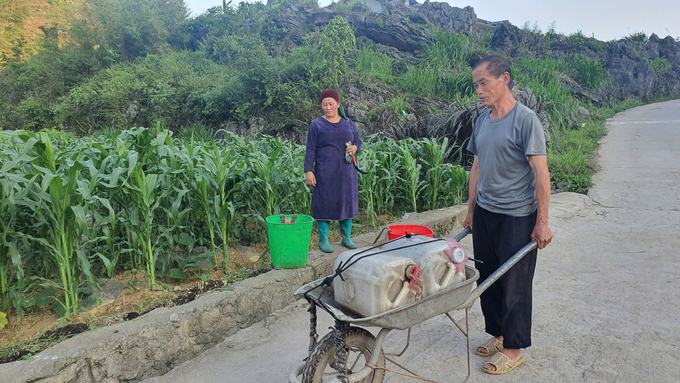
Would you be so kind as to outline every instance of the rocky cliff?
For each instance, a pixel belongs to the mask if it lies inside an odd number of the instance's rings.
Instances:
[[[381,12],[373,12],[368,5],[357,2],[347,9],[348,3],[341,1],[323,9],[300,6],[293,6],[276,19],[281,26],[287,28],[291,42],[304,31],[327,24],[329,20],[338,15],[345,17],[353,26],[358,40],[394,48],[396,54],[421,54],[425,43],[431,41],[432,37],[429,26],[439,26],[445,32],[462,32],[469,35],[481,33],[483,29],[494,28],[491,47],[511,58],[547,56],[580,55],[600,59],[609,76],[609,85],[595,93],[580,84],[573,84],[573,93],[598,104],[610,98],[621,99],[632,97],[645,100],[654,97],[671,95],[680,98],[680,43],[670,36],[662,39],[655,35],[635,41],[628,39],[604,42],[577,34],[570,36],[552,33],[550,36],[516,27],[507,22],[495,23],[486,23],[478,19],[474,9],[470,7],[461,8],[453,7],[447,3],[429,2],[407,6],[404,1],[392,1],[380,7]],[[662,64],[655,69],[652,65],[655,61]]]
[[[514,58],[543,55],[558,57],[569,54],[574,55],[584,55],[588,57],[600,59],[609,76],[609,85],[596,94],[576,83],[572,90],[577,95],[588,98],[597,103],[604,99],[623,99],[631,97],[646,100],[653,97],[666,96],[680,97],[680,43],[669,36],[662,39],[653,33],[648,39],[644,36],[640,36],[608,42],[604,42],[578,35],[574,36],[552,35],[553,41],[546,41],[545,36],[519,28],[508,23],[502,23],[495,29],[491,44],[492,48],[499,50]]]

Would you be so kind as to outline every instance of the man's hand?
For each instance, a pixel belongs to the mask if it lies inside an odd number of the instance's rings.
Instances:
[[[538,249],[542,249],[546,247],[551,241],[553,236],[552,232],[547,224],[537,222],[532,232],[531,237],[532,240],[537,240],[538,244]]]
[[[469,228],[472,229],[473,221],[473,212],[471,212],[469,211],[465,219],[463,224],[463,228],[471,227]]]
[[[476,205],[477,185],[480,176],[479,171],[479,159],[477,155],[474,155],[473,165],[470,172],[469,179],[469,191],[468,210],[467,215],[465,219],[463,224],[463,228],[471,227],[472,230],[474,210]]]
[[[306,184],[310,186],[316,186],[316,180],[313,172],[309,171],[307,172],[306,173]]]
[[[537,216],[536,223],[531,235],[532,240],[536,239],[538,243],[538,248],[543,249],[550,243],[553,235],[548,225],[548,212],[551,193],[550,177],[547,162],[547,156],[543,155],[530,155],[528,159],[535,177],[537,204]]]

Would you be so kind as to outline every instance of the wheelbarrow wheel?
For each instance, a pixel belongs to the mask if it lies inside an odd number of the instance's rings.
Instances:
[[[309,358],[304,366],[302,377],[302,383],[318,383],[327,382],[333,379],[338,373],[335,367],[336,355],[332,332],[322,338]],[[347,360],[347,368],[348,374],[361,370],[370,357],[375,341],[375,337],[368,331],[364,329],[355,327],[351,327],[348,331],[346,337],[346,344],[349,349]],[[383,381],[385,371],[381,369],[376,369],[361,383],[379,383]],[[384,354],[381,348],[379,357],[376,363],[376,367],[385,367],[385,361]]]

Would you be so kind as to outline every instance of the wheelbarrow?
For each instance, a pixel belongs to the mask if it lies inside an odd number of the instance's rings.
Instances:
[[[467,375],[462,382],[467,382],[471,374],[468,317],[469,310],[477,298],[529,252],[537,248],[535,239],[523,247],[484,281],[473,290],[473,285],[479,278],[479,272],[473,267],[465,265],[466,280],[448,287],[422,299],[369,317],[364,317],[344,308],[335,301],[332,286],[328,281],[329,277],[318,279],[302,286],[295,292],[296,296],[306,298],[310,304],[310,333],[309,354],[304,364],[296,368],[288,377],[289,383],[320,383],[324,382],[339,383],[377,383],[382,382],[386,369],[385,364],[386,359],[407,372],[401,374],[417,379],[434,382],[419,375],[389,358],[389,355],[401,356],[409,346],[411,327],[439,315],[446,315],[466,338],[467,360]],[[393,330],[408,330],[406,345],[400,353],[386,354],[382,348],[385,337]],[[334,329],[319,341],[316,329],[317,318],[316,307],[321,307],[336,319]],[[465,309],[465,323],[464,328],[448,312]],[[470,228],[466,228],[454,237],[457,242],[470,233]],[[381,328],[376,336],[362,327],[377,327]],[[356,359],[352,364],[348,365],[349,354],[355,354]],[[364,360],[363,367],[356,365],[360,360]]]

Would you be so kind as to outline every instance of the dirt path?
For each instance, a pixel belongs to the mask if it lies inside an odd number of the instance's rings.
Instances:
[[[680,366],[675,360],[680,342],[680,260],[680,149],[680,100],[638,107],[616,116],[607,123],[609,134],[602,142],[599,163],[601,167],[589,196],[564,193],[552,197],[550,224],[556,237],[547,249],[540,252],[534,285],[533,346],[526,350],[527,364],[502,378],[481,373],[483,358],[472,355],[472,382],[603,382],[676,381],[680,373]],[[308,316],[305,303],[299,302],[274,313],[269,319],[241,331],[200,356],[149,382],[286,382],[288,373],[306,356]],[[448,382],[461,380],[465,375],[465,339],[444,317],[428,320],[413,328],[410,349],[398,360],[427,377]],[[470,312],[470,340],[473,346],[486,339],[481,313],[477,302]],[[393,352],[401,348],[406,332],[393,332],[386,341],[385,348]],[[388,373],[385,382],[416,382]],[[322,315],[319,329],[322,333],[331,323],[327,315]]]

